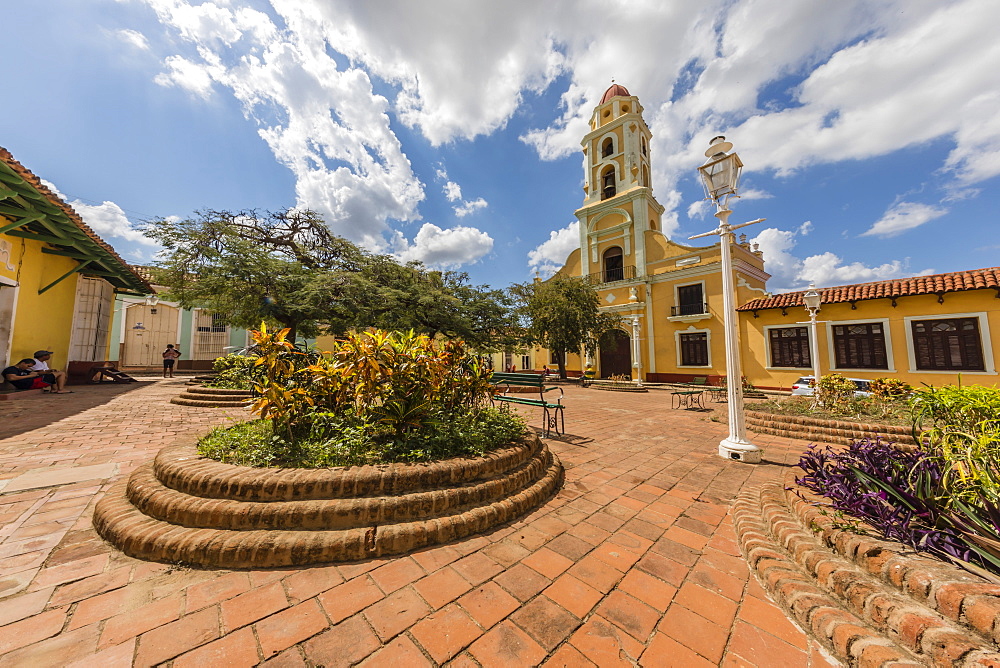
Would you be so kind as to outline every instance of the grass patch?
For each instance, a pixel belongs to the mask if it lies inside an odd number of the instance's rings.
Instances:
[[[815,405],[811,397],[776,398],[747,405],[748,410],[777,415],[800,416],[822,419],[861,422],[873,422],[887,425],[912,426],[911,408],[905,400],[886,401],[867,397],[859,397],[848,400],[832,409]]]
[[[316,468],[399,462],[426,462],[461,456],[477,456],[515,441],[525,432],[526,424],[520,416],[490,406],[473,412],[453,414],[428,421],[419,429],[400,435],[377,423],[364,422],[352,416],[318,413],[313,415],[308,432],[290,442],[273,431],[271,420],[255,420],[215,429],[198,442],[199,454],[224,463],[258,467]]]

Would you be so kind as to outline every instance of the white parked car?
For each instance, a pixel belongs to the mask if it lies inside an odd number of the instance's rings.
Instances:
[[[810,386],[814,376],[809,376],[801,377],[792,384],[792,389],[791,394],[794,396],[812,396],[814,393],[814,388]],[[854,396],[864,397],[870,395],[869,386],[870,381],[865,379],[847,378],[855,384],[856,388]]]

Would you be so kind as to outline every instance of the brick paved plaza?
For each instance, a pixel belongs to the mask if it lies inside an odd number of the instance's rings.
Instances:
[[[745,486],[786,476],[806,443],[773,436],[754,439],[766,448],[765,463],[757,466],[725,461],[714,453],[727,429],[706,413],[671,410],[668,393],[625,394],[568,388],[567,437],[547,441],[566,466],[566,482],[559,494],[527,518],[484,535],[400,557],[326,566],[252,571],[204,570],[132,560],[103,543],[91,527],[92,508],[108,486],[178,439],[192,440],[211,426],[247,417],[246,410],[181,407],[167,401],[182,390],[182,378],[118,385],[77,387],[75,394],[0,402],[0,666],[250,666],[444,665],[457,666],[704,666],[827,666],[832,662],[766,596],[739,554],[728,509],[732,498]],[[524,411],[538,426],[538,412]]]

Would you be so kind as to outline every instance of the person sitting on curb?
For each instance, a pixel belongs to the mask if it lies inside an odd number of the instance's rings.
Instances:
[[[18,390],[43,389],[53,387],[49,391],[57,394],[68,393],[64,390],[65,384],[65,373],[58,377],[51,374],[47,374],[42,371],[35,371],[31,369],[36,360],[26,357],[16,364],[3,370],[3,378],[10,383]]]
[[[39,350],[34,353],[33,365],[30,370],[44,373],[43,379],[51,385],[60,386],[56,389],[62,390],[65,386],[67,381],[67,376],[65,372],[60,370],[50,368],[48,363],[52,355],[52,351],[43,350]],[[72,391],[65,391],[69,393]]]

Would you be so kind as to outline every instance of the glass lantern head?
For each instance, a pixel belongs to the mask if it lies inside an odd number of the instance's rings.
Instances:
[[[811,311],[818,310],[820,307],[821,301],[821,297],[813,284],[810,284],[809,290],[804,293],[803,300],[806,308]]]
[[[743,164],[737,154],[721,151],[710,156],[708,161],[698,169],[700,173],[707,197],[718,202],[736,194],[738,189]],[[729,143],[724,141],[715,145],[709,149],[722,148],[727,145],[731,147]]]

